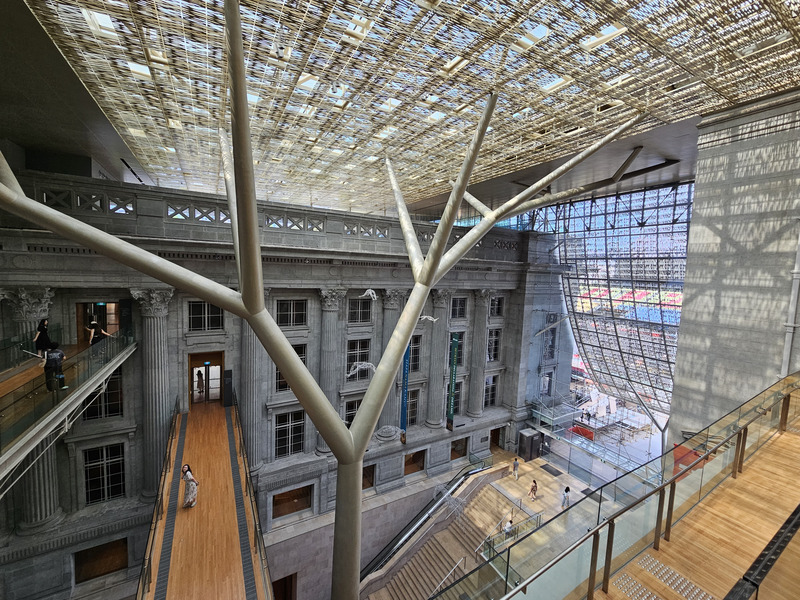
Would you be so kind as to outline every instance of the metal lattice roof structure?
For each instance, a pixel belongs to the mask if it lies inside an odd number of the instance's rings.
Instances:
[[[800,85],[800,23],[797,0],[687,2],[683,0],[524,1],[480,0],[317,0],[313,2],[246,0],[241,5],[254,163],[259,199],[366,212],[395,213],[382,159],[391,154],[407,203],[448,192],[491,89],[499,91],[499,102],[471,181],[479,182],[575,153],[639,112],[647,115],[632,134],[734,105]],[[26,0],[28,5],[144,169],[158,186],[224,194],[219,130],[229,130],[230,114],[222,0]]]

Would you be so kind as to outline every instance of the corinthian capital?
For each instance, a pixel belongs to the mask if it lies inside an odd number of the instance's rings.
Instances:
[[[43,288],[28,288],[6,289],[2,290],[2,298],[10,302],[12,310],[12,317],[14,321],[30,321],[43,319],[48,317],[49,311],[54,293],[48,286]]]
[[[325,289],[319,290],[322,302],[322,309],[325,311],[334,311],[339,309],[342,301],[346,294],[346,289],[338,288],[331,289]]]
[[[167,289],[130,289],[132,297],[139,302],[141,312],[143,316],[158,317],[166,317],[168,313],[168,306],[175,289],[169,288]]]
[[[384,308],[397,310],[400,309],[402,302],[405,296],[405,290],[401,289],[384,289],[383,294]]]

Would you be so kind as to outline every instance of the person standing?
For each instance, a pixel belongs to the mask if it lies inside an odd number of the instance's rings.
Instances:
[[[567,508],[570,506],[570,489],[568,485],[567,488],[566,486],[562,495],[562,500],[561,507],[562,509]]]
[[[513,469],[512,467],[514,478],[515,476],[515,480],[518,480],[518,474],[519,464],[518,459],[516,456],[513,462]]]
[[[197,495],[197,487],[199,483],[194,477],[190,467],[188,464],[184,464],[182,468],[182,478],[185,482],[184,499],[183,507],[186,508],[194,507],[196,505]]]
[[[202,397],[204,393],[204,376],[202,370],[198,368],[196,376],[196,387],[198,394],[198,396]]]
[[[59,348],[59,344],[53,342],[45,353],[44,372],[45,376],[46,386],[49,391],[53,391],[59,389],[67,389],[63,372],[63,361],[66,355]]]
[[[528,495],[531,499],[532,500],[536,500],[536,494],[538,490],[538,485],[535,479],[533,479]]]
[[[509,519],[509,521],[505,524],[504,529],[504,531],[506,539],[511,535],[513,527],[513,520]]]
[[[48,325],[49,321],[46,317],[45,319],[41,319],[37,327],[37,331],[33,341],[39,357],[44,357],[44,354],[50,349],[51,343],[48,332]]]

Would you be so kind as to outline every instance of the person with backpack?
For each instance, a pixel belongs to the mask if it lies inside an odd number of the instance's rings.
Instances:
[[[65,355],[63,351],[59,349],[59,344],[55,342],[50,344],[50,349],[46,351],[44,358],[44,371],[47,389],[51,391],[59,389],[66,389],[69,387],[65,383],[65,378],[62,369],[63,362]]]

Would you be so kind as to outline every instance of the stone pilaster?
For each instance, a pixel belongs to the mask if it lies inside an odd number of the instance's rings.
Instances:
[[[427,401],[425,426],[432,428],[439,428],[443,426],[445,398],[445,385],[446,367],[448,360],[449,337],[448,316],[449,303],[451,295],[449,291],[435,289],[430,292],[433,304],[433,316],[435,320],[432,325],[430,345],[431,349],[429,369],[429,376],[430,388]]]
[[[345,366],[345,354],[341,346],[342,336],[342,326],[339,316],[342,301],[345,297],[346,289],[336,288],[320,290],[322,310],[321,320],[320,347],[321,356],[320,363],[320,387],[337,412],[339,408],[338,403],[339,383],[342,379]],[[316,453],[321,454],[329,453],[330,450],[321,435],[317,433]]]
[[[48,447],[48,438],[44,439],[25,460],[29,468],[21,480],[22,494],[23,498],[21,520],[17,530],[21,534],[31,534],[52,526],[63,518],[63,513],[59,504],[58,484],[55,451],[52,445]]]
[[[470,387],[467,399],[467,406],[466,415],[472,417],[478,417],[482,415],[483,410],[485,379],[488,346],[488,303],[494,291],[483,289],[475,291],[475,308],[473,321],[472,334],[470,370]]]
[[[21,288],[0,290],[0,299],[8,300],[12,310],[12,319],[16,324],[17,334],[24,338],[29,335],[33,336],[40,320],[48,317],[54,293],[48,286],[41,288]]]
[[[142,319],[142,332],[141,336],[143,399],[144,413],[143,417],[144,461],[143,494],[152,496],[157,492],[163,457],[165,452],[174,400],[169,395],[170,362],[175,358],[169,356],[167,338],[167,324],[168,306],[175,290],[171,289],[131,289],[131,296],[139,302]]]
[[[382,327],[383,333],[382,350],[385,350],[397,325],[405,296],[405,290],[399,289],[385,289],[383,293],[383,322]],[[389,390],[385,404],[378,423],[378,429],[385,426],[398,427],[400,422],[400,410],[397,386],[393,385]],[[402,373],[402,364],[398,374]]]
[[[266,457],[264,452],[262,436],[260,432],[261,418],[263,410],[261,387],[266,375],[267,353],[247,321],[242,318],[241,323],[241,365],[240,390],[238,402],[247,456],[251,470],[256,470]],[[269,290],[265,290],[265,299],[269,294]]]

